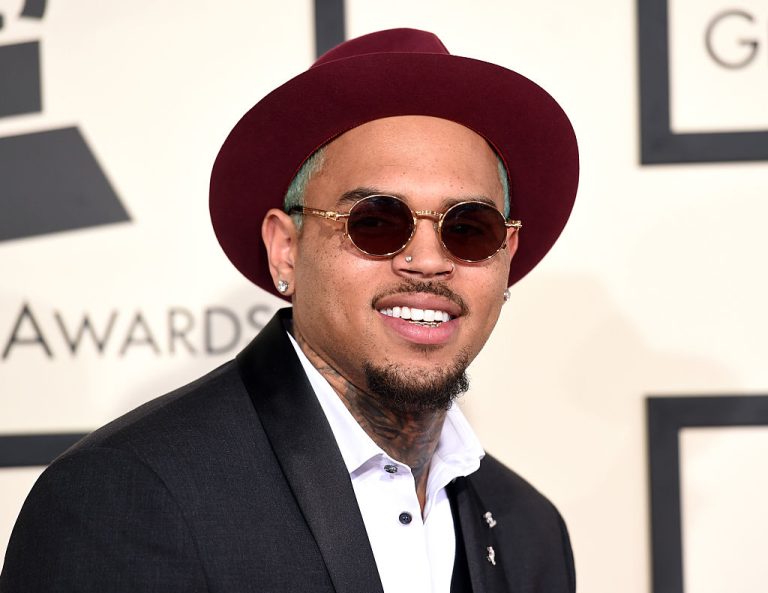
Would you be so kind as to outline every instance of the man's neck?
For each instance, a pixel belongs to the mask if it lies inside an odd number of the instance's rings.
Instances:
[[[329,364],[307,344],[300,332],[296,331],[294,326],[293,336],[310,362],[329,383],[357,422],[377,445],[390,457],[410,467],[414,477],[417,497],[423,512],[426,501],[426,490],[431,459],[437,448],[446,414],[444,410],[433,411],[405,412],[390,409],[384,406],[379,398],[354,385]]]

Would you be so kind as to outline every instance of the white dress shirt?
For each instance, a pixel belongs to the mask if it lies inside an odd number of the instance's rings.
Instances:
[[[385,593],[449,593],[455,554],[455,535],[452,515],[445,487],[456,477],[465,476],[477,470],[484,452],[475,434],[457,406],[452,406],[447,414],[438,445],[430,466],[423,517],[416,494],[414,478],[409,467],[387,455],[363,430],[327,381],[309,361],[293,338],[289,336],[330,425],[349,473]]]

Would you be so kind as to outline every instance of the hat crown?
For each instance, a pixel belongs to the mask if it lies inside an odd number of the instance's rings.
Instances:
[[[334,61],[368,54],[387,53],[418,53],[449,54],[448,50],[436,35],[430,32],[408,28],[398,28],[371,33],[342,43],[326,52],[315,61],[312,68]]]

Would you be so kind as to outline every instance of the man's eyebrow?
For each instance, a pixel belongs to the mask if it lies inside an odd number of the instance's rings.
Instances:
[[[350,206],[362,199],[374,195],[390,195],[406,201],[404,197],[400,194],[385,191],[380,189],[369,187],[359,187],[346,192],[337,200],[336,205],[338,207],[348,205]]]
[[[494,200],[486,196],[480,195],[472,195],[468,196],[464,196],[459,198],[446,198],[441,203],[441,211],[444,211],[456,204],[469,201],[474,202],[481,202],[498,209],[498,206]]]

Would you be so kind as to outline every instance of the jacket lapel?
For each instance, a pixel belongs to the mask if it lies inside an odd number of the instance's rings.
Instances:
[[[284,309],[279,312],[237,358],[240,373],[278,460],[323,557],[329,574],[337,593],[383,593],[375,561],[346,467],[332,432],[287,336],[282,319],[290,320],[290,310]]]
[[[485,508],[471,483],[470,478],[459,477],[448,488],[448,493],[454,503],[453,508],[458,515],[473,593],[507,593],[511,591],[505,577],[503,556],[496,540],[492,515],[487,519],[485,514],[490,510]]]

